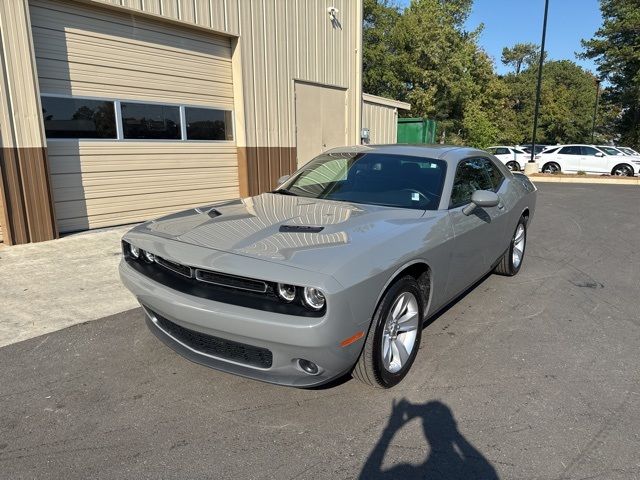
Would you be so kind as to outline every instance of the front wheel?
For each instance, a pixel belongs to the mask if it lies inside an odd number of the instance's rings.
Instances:
[[[612,173],[612,175],[619,176],[633,176],[634,174],[633,169],[630,165],[626,164],[620,164],[613,168]]]
[[[562,170],[561,169],[559,164],[555,162],[549,162],[545,164],[544,164],[542,168],[542,172],[545,173],[558,173]]]
[[[527,217],[521,216],[514,233],[509,248],[495,268],[495,273],[507,276],[513,276],[517,274],[521,267],[525,252],[527,228]]]
[[[519,172],[520,170],[520,166],[517,162],[513,161],[511,161],[506,164],[506,167],[511,171]]]
[[[353,377],[371,386],[382,388],[390,388],[397,384],[406,376],[414,361],[418,351],[422,332],[423,304],[421,292],[415,279],[409,275],[398,280],[386,291],[375,312],[372,323],[364,347],[352,373]]]

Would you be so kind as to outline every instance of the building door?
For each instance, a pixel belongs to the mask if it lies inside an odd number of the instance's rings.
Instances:
[[[53,0],[30,0],[31,22],[47,140],[52,189],[59,232],[66,232],[136,222],[195,206],[239,196],[238,163],[232,125],[234,100],[230,39],[226,37],[102,7],[96,2],[76,2]]]
[[[295,82],[296,143],[297,151],[297,166],[300,167],[321,153],[332,148],[346,145],[347,134],[346,127],[346,119],[347,109],[345,89],[301,82]]]

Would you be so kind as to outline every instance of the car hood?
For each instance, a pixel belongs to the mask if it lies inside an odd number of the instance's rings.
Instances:
[[[193,245],[319,271],[326,271],[330,264],[341,261],[341,259],[366,252],[368,245],[381,242],[425,222],[423,210],[405,209],[315,199],[277,194],[266,193],[261,195],[197,208],[174,214],[144,223],[133,230],[142,233],[146,233]]]

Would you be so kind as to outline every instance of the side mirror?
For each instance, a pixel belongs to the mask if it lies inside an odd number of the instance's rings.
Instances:
[[[596,155],[594,156],[599,157],[604,157],[604,154],[602,152],[598,152],[594,154]]]
[[[485,190],[477,190],[472,194],[471,203],[462,209],[462,213],[467,216],[472,214],[474,210],[478,207],[484,208],[497,206],[500,202],[498,195],[494,192]]]
[[[282,175],[277,181],[277,186],[279,186],[283,184],[285,182],[290,178],[290,175]]]

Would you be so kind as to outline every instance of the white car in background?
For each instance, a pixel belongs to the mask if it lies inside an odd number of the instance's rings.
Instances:
[[[516,147],[508,146],[493,146],[485,149],[506,165],[509,170],[514,171],[520,171],[525,169],[525,165],[530,158],[530,154],[528,154],[523,150]]]
[[[608,154],[600,148],[593,145],[561,145],[549,148],[535,157],[543,173],[554,173],[558,172],[571,173],[584,172],[590,174],[603,174],[621,176],[632,176],[640,173],[640,157],[629,157],[617,154],[613,155]]]
[[[599,145],[595,147],[597,148],[605,153],[605,154],[615,156],[638,156],[636,155],[632,155],[625,153],[620,149],[616,147],[608,146],[603,146]]]
[[[617,149],[621,151],[625,154],[631,156],[636,156],[640,157],[640,153],[636,151],[631,148],[627,147],[622,147],[618,146]]]

